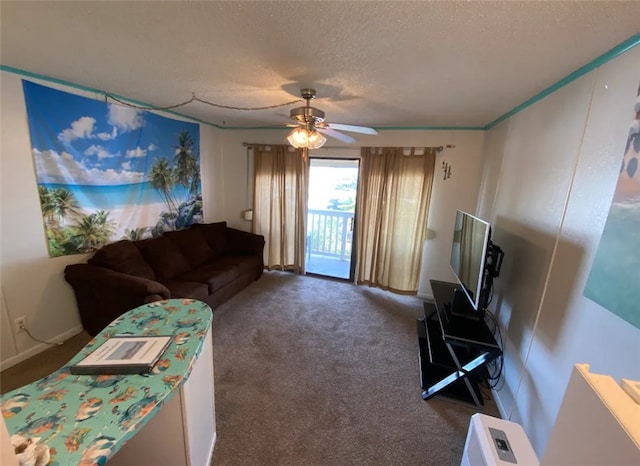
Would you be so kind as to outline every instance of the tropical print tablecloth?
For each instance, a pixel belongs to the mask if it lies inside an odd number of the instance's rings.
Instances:
[[[49,465],[59,466],[105,464],[138,430],[142,428],[175,393],[188,378],[194,363],[202,350],[205,337],[212,323],[212,311],[206,303],[190,299],[171,299],[141,306],[122,315],[92,340],[66,365],[43,379],[0,396],[0,407],[10,435],[19,434],[28,437],[39,437],[50,449],[51,458]],[[84,358],[111,336],[124,334],[145,335],[174,335],[171,344],[149,374],[112,375],[71,375],[69,367]]]

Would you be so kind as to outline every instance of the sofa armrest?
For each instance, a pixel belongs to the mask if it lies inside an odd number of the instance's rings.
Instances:
[[[78,285],[91,287],[94,285],[99,284],[100,289],[109,289],[110,292],[116,292],[139,295],[141,297],[156,294],[167,300],[170,296],[168,288],[159,282],[145,278],[115,271],[104,267],[96,266],[89,264],[74,264],[65,267],[65,279],[73,286]]]
[[[262,257],[265,243],[264,236],[241,230],[229,227],[227,227],[227,251],[231,253],[235,253],[255,255]]]
[[[73,264],[65,267],[65,280],[71,285],[74,290],[82,324],[86,331],[93,335],[98,333],[116,318],[128,311],[143,304],[171,297],[169,289],[161,283],[141,277],[126,274],[90,264]]]

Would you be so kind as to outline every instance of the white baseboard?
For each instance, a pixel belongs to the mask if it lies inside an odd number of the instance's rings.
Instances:
[[[492,389],[491,388],[491,392],[499,412],[502,419],[507,419],[507,415],[508,415],[500,397],[498,395],[496,390]]]
[[[0,362],[0,371],[4,370],[19,363],[56,345],[52,344],[41,343],[14,356]],[[76,335],[83,331],[83,326],[77,326],[47,340],[52,341],[63,341]]]
[[[428,302],[433,302],[434,300],[432,295],[422,293],[418,293],[416,296]]]

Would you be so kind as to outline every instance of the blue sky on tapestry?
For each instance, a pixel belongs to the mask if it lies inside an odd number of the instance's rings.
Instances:
[[[56,256],[92,251],[109,242],[125,238],[140,239],[159,235],[164,231],[183,228],[202,219],[199,146],[199,125],[164,117],[147,111],[78,96],[27,81],[23,82],[36,176],[50,256]]]
[[[640,252],[637,246],[638,233],[640,229],[640,89],[639,86],[627,142],[613,199],[592,267],[584,291],[584,296],[596,302],[636,327],[640,328]]]

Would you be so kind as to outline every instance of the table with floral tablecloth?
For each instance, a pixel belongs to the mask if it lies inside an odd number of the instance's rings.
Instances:
[[[203,348],[205,337],[212,324],[212,311],[208,305],[200,301],[189,299],[171,299],[143,305],[120,316],[92,340],[64,367],[37,381],[2,395],[0,399],[2,414],[10,435],[19,434],[28,437],[37,437],[49,447],[51,458],[50,465],[65,466],[79,464],[104,464],[110,458],[154,416],[163,405],[172,398],[190,375],[193,365]],[[69,367],[83,359],[107,339],[115,335],[173,335],[172,342],[149,374],[105,375],[71,375]]]

